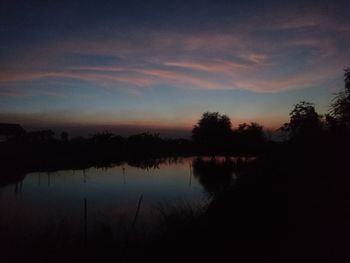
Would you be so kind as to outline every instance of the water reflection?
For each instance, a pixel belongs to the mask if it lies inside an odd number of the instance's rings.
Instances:
[[[192,163],[194,176],[199,182],[203,187],[204,189],[211,197],[221,192],[232,184],[236,178],[235,169],[236,168],[235,163],[232,159],[228,158],[221,160],[216,158],[212,158],[208,160],[201,158],[195,158]]]
[[[40,248],[44,247],[48,252],[54,247],[58,247],[59,254],[66,248],[66,244],[73,244],[76,253],[80,254],[80,248],[85,254],[86,248],[93,247],[98,251],[113,251],[124,253],[128,244],[148,235],[187,222],[214,197],[224,189],[235,182],[241,164],[248,160],[233,158],[192,158],[168,158],[141,160],[123,161],[79,169],[69,169],[59,170],[51,169],[37,172],[15,171],[12,178],[9,170],[7,178],[3,176],[0,187],[0,244],[5,244],[10,247],[5,251],[27,251],[22,255],[32,252],[41,254]],[[17,253],[9,253],[10,256]]]
[[[179,201],[194,204],[206,203],[212,197],[234,183],[237,173],[237,168],[241,162],[247,161],[246,159],[228,158],[203,158],[192,157],[190,158],[167,158],[125,161],[76,170],[65,170],[25,173],[15,172],[12,178],[8,172],[8,179],[2,179],[0,187],[0,211],[8,211],[0,215],[1,220],[5,217],[10,218],[16,215],[27,221],[38,222],[54,216],[59,218],[68,216],[72,222],[80,223],[83,219],[84,205],[88,204],[88,210],[89,218],[96,219],[102,216],[112,218],[122,217],[132,221],[139,198],[143,196],[142,208],[139,216],[141,221],[146,222],[152,221],[156,213],[156,209],[158,202],[174,202]]]
[[[85,199],[88,204],[90,218],[94,220],[101,216],[113,218],[122,217],[131,218],[134,214],[140,194],[144,196],[140,217],[147,221],[151,219],[158,202],[171,202],[175,200],[180,200],[191,203],[199,203],[208,198],[198,182],[193,182],[192,187],[188,187],[189,165],[191,158],[182,159],[168,159],[134,160],[127,162],[112,163],[106,166],[99,166],[78,170],[65,170],[25,173],[13,173],[14,178],[9,171],[5,180],[5,176],[0,187],[0,220],[17,216],[27,223],[30,221],[35,222],[52,217],[58,218],[68,216],[73,223],[79,223],[83,217],[82,212]]]

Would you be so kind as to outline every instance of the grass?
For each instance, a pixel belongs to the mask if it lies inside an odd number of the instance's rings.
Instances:
[[[52,217],[45,222],[38,225],[34,222],[22,225],[21,217],[26,215],[19,215],[5,221],[5,217],[0,217],[0,240],[2,255],[2,262],[39,262],[114,262],[118,261],[127,262],[134,262],[147,255],[157,247],[157,243],[173,237],[177,233],[190,229],[192,224],[202,215],[207,207],[193,206],[185,202],[179,202],[175,204],[163,203],[158,205],[158,215],[153,225],[136,221],[134,228],[132,230],[132,218],[127,219],[122,217],[118,218],[100,217],[89,223],[86,240],[83,224],[77,224],[71,221],[68,215],[60,218]]]

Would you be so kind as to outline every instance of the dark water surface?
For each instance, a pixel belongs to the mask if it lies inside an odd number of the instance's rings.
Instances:
[[[84,225],[87,220],[90,226],[99,221],[123,221],[129,224],[134,219],[141,196],[140,209],[137,218],[137,224],[153,223],[159,215],[161,206],[184,204],[194,207],[201,207],[209,202],[215,187],[234,182],[235,176],[234,170],[228,165],[228,169],[212,171],[211,165],[207,166],[205,162],[212,163],[212,158],[202,158],[191,157],[187,158],[167,159],[158,160],[148,163],[129,164],[123,163],[106,168],[91,168],[83,170],[66,170],[51,172],[35,172],[27,174],[22,181],[0,187],[0,228],[7,229],[15,225],[18,233],[18,228],[40,228],[46,225],[63,221],[73,225]],[[237,158],[215,158],[215,165],[226,162],[231,163],[237,162]],[[218,174],[209,175],[214,172]]]

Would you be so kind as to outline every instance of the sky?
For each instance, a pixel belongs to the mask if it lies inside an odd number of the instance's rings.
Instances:
[[[159,129],[175,136],[183,131],[189,131],[205,111],[217,111],[230,117],[234,127],[240,123],[254,121],[270,129],[275,129],[288,120],[288,115],[294,104],[304,100],[314,102],[319,113],[326,113],[334,93],[343,89],[343,68],[350,66],[350,1],[344,0],[293,1],[235,0],[139,1],[90,1],[86,0],[54,1],[34,0],[30,1],[0,0],[0,122],[13,122],[21,124],[26,128],[40,128],[73,129],[87,132],[99,128],[127,134],[136,131]]]

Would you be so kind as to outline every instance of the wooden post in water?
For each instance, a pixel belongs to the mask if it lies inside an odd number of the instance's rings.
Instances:
[[[47,173],[48,177],[48,187],[50,187],[50,172]]]
[[[123,250],[122,251],[121,261],[124,262],[126,262],[127,257],[128,247],[129,241],[134,229],[139,212],[140,211],[141,203],[143,199],[143,194],[141,194],[139,199],[137,209],[135,215],[135,216],[131,225],[130,231],[127,234]]]
[[[84,248],[88,247],[87,246],[87,200],[88,199],[84,198]]]
[[[190,162],[190,174],[189,183],[189,187],[191,187],[192,177],[192,165]]]
[[[86,173],[84,168],[83,170],[84,184],[86,183]]]
[[[143,195],[141,194],[139,199],[137,208],[135,216],[133,222],[131,226],[131,232],[132,232],[136,223],[136,222],[139,212],[141,206],[142,198],[143,200]]]
[[[125,168],[123,166],[122,170],[123,172],[123,176],[124,186],[126,183],[126,179],[125,172]]]

